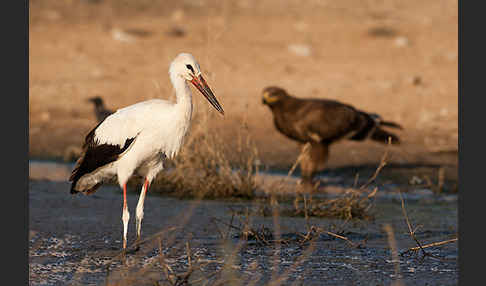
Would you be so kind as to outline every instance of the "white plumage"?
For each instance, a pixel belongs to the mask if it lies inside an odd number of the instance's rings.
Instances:
[[[96,126],[86,137],[83,154],[77,162],[70,178],[72,182],[71,193],[83,192],[89,194],[95,191],[103,182],[116,176],[119,184],[124,190],[124,199],[122,219],[124,228],[123,239],[123,249],[126,249],[126,238],[129,216],[126,200],[126,183],[133,174],[137,174],[145,178],[136,211],[137,221],[137,242],[140,238],[141,223],[143,216],[143,206],[146,192],[151,182],[163,168],[164,160],[176,156],[180,149],[189,128],[192,114],[192,95],[187,82],[191,82],[221,114],[225,113],[201,74],[199,65],[192,55],[185,53],[181,53],[172,62],[169,69],[170,79],[176,94],[177,102],[173,103],[165,100],[155,99],[138,103],[118,110]]]

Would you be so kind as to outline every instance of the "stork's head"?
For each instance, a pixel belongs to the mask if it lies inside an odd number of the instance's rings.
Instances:
[[[284,98],[288,96],[287,92],[283,89],[275,86],[270,86],[265,88],[264,88],[262,92],[262,103],[267,105],[270,107],[272,107],[278,104]]]
[[[172,62],[169,69],[169,74],[173,77],[180,77],[186,81],[191,82],[204,96],[211,104],[214,108],[224,115],[224,111],[208,85],[204,79],[201,73],[200,67],[197,61],[191,54],[187,53],[180,53]]]

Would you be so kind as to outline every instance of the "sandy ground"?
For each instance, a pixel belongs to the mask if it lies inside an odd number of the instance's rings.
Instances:
[[[456,166],[446,173],[449,178],[457,178],[458,104],[458,34],[457,1],[337,1],[214,1],[208,0],[171,2],[143,1],[70,1],[30,1],[29,34],[29,155],[36,158],[62,157],[69,148],[79,147],[85,135],[96,123],[91,106],[84,100],[95,95],[103,96],[109,108],[115,109],[151,98],[174,99],[167,74],[168,64],[181,51],[191,52],[199,61],[206,77],[226,111],[225,118],[215,116],[210,123],[231,147],[235,145],[235,134],[245,121],[258,147],[262,162],[270,167],[287,168],[297,159],[297,145],[279,134],[274,128],[269,110],[261,104],[260,92],[267,85],[279,85],[298,97],[332,98],[352,104],[361,109],[378,113],[387,119],[399,122],[406,129],[399,133],[404,143],[393,150],[392,161],[401,164],[431,164]],[[332,147],[329,168],[378,163],[384,147],[372,142],[360,143],[342,142]],[[195,95],[195,113],[210,109],[206,101]]]

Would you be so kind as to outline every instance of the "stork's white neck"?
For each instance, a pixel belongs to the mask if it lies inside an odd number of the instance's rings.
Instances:
[[[180,76],[179,76],[174,73],[170,73],[170,79],[174,88],[176,96],[176,107],[182,111],[178,114],[181,114],[185,120],[190,121],[192,114],[192,108],[193,110],[192,101],[192,93],[188,85],[186,80]]]

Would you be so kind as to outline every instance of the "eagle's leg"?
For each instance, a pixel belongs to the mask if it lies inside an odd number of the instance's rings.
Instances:
[[[304,192],[312,192],[317,187],[313,180],[315,173],[320,171],[324,169],[329,153],[329,144],[319,143],[314,142],[310,144],[310,148],[303,148],[303,152],[301,155],[302,157],[300,165],[301,169],[301,182]]]

